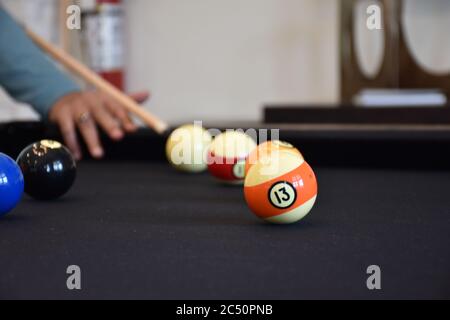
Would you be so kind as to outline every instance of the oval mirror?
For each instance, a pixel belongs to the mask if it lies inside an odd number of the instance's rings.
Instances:
[[[375,78],[379,73],[383,63],[385,46],[385,38],[384,29],[378,30],[371,30],[368,28],[367,21],[371,15],[367,11],[369,7],[373,5],[382,6],[379,1],[371,0],[361,0],[355,3],[353,15],[354,19],[353,31],[354,37],[353,41],[355,48],[356,58],[359,68],[365,77],[371,79]],[[383,26],[382,21],[380,26]]]
[[[402,16],[402,28],[404,32],[406,44],[411,54],[418,64],[426,71],[435,75],[444,75],[450,73],[450,0],[430,0],[426,1],[420,0],[404,0]]]

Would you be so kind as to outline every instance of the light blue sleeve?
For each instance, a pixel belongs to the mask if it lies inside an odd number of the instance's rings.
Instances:
[[[29,104],[35,108],[45,120],[50,109],[58,99],[69,93],[81,90],[71,79],[56,67],[52,61],[29,39],[20,25],[15,21],[11,17],[4,9],[0,7],[0,85],[16,100]]]

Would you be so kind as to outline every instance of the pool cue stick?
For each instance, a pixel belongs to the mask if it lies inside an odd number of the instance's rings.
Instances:
[[[131,113],[137,116],[147,125],[156,131],[160,135],[164,133],[168,128],[168,126],[165,122],[141,107],[135,101],[98,75],[83,64],[75,59],[67,53],[55,46],[51,44],[30,30],[26,28],[26,32],[31,39],[44,51],[64,66],[71,72],[78,76],[86,82],[90,84],[99,90],[104,92],[109,95],[115,100],[122,105]]]

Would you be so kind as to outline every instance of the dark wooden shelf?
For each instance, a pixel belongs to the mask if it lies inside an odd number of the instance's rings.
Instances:
[[[318,106],[314,107],[287,105],[267,106],[264,111],[264,122],[269,123],[285,123],[308,124],[312,123],[321,124],[390,124],[394,125],[401,124],[417,125],[434,124],[442,124],[440,125],[450,124],[450,107],[419,107],[397,108],[362,108],[354,107],[350,108],[338,107],[322,107]]]

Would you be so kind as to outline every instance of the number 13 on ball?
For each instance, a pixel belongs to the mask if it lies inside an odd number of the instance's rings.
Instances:
[[[259,159],[249,170],[246,177],[244,191],[246,201],[251,210],[259,217],[270,223],[281,224],[287,224],[296,222],[302,219],[310,212],[314,205],[317,197],[317,183],[315,175],[312,169],[304,159],[290,152],[280,150],[271,153],[269,157]]]

